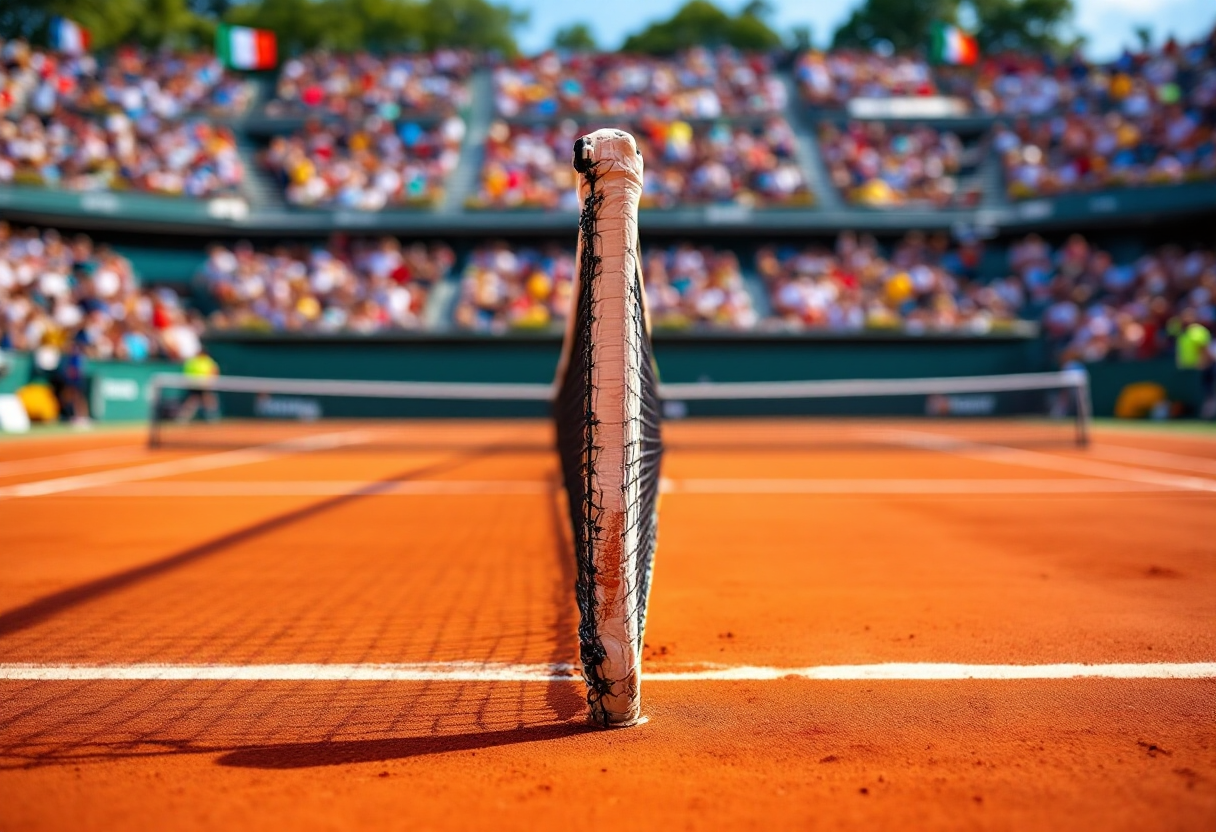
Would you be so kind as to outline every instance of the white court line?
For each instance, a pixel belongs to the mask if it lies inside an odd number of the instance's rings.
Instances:
[[[1079,475],[1127,481],[1171,489],[1216,493],[1216,480],[1172,474],[1124,465],[1100,462],[1068,456],[1062,456],[948,437],[925,432],[906,430],[885,430],[876,432],[876,436],[897,444],[939,451],[966,458],[1057,471]]]
[[[327,449],[367,441],[367,431],[357,430],[315,435],[278,442],[252,448],[188,457],[126,468],[0,487],[0,499],[36,497],[107,486],[116,484],[256,463],[295,453]]]
[[[1104,445],[1089,448],[1088,453],[1106,458],[1145,465],[1206,474],[1216,476],[1216,459],[1209,459],[1160,451],[1102,444]]]
[[[140,446],[96,449],[55,455],[14,460],[0,463],[0,477],[61,470],[121,462],[148,455],[148,450]]]
[[[0,681],[391,681],[416,682],[568,682],[579,678],[573,664],[513,664],[470,662],[441,663],[347,664],[189,665],[181,664],[43,664],[21,663],[0,664]],[[1128,679],[1216,679],[1216,662],[1187,663],[1142,663],[1003,665],[984,665],[949,663],[897,663],[787,667],[707,665],[690,666],[685,669],[643,673],[645,682],[690,681],[772,681],[794,678],[827,681],[924,681],[1066,679],[1089,678]]]
[[[1149,493],[1174,490],[1164,487],[1105,479],[827,479],[663,479],[660,489],[666,494],[697,495],[784,495],[921,494],[925,495]],[[339,496],[362,492],[379,497],[548,495],[554,486],[546,480],[525,481],[417,480],[379,483],[362,481],[166,481],[122,483],[76,490],[71,497],[169,498]]]
[[[74,492],[72,496],[85,497],[167,497],[172,498],[229,497],[343,496],[362,492],[367,496],[484,495],[550,495],[554,487],[551,482],[542,480],[530,481],[413,480],[397,481],[330,480],[324,481],[249,481],[179,481],[119,484]]]
[[[1169,490],[1162,486],[1154,486],[1100,479],[828,479],[703,479],[673,480],[664,490],[669,493],[684,494],[974,494],[1036,494],[1141,492]]]

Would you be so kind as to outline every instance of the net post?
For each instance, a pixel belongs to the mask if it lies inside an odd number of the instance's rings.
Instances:
[[[1076,377],[1075,391],[1076,403],[1076,442],[1078,447],[1085,448],[1089,443],[1089,429],[1091,418],[1092,406],[1088,373],[1084,368],[1079,368],[1075,371]]]

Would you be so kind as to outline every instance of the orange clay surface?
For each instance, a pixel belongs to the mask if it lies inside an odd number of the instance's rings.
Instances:
[[[651,681],[642,688],[647,725],[609,732],[585,728],[581,681],[0,681],[0,829],[973,829],[1216,829],[1216,679],[832,681],[780,678],[768,681]],[[1099,428],[1090,450],[1072,448],[1065,429],[1021,425],[735,421],[669,423],[660,537],[646,647],[646,672],[747,665],[784,668],[905,662],[985,664],[1216,662],[1216,435]],[[184,447],[147,452],[137,430],[0,441],[0,665],[488,663],[567,664],[577,657],[572,579],[547,425],[528,422],[421,423],[261,429],[263,442],[352,429],[348,444],[329,449]],[[793,480],[811,484],[806,494],[753,488]],[[201,470],[140,467],[204,459]]]

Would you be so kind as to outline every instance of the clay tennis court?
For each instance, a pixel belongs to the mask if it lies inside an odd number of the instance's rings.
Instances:
[[[646,640],[643,726],[612,731],[587,728],[577,654],[573,572],[548,425],[536,422],[433,422],[302,426],[209,446],[146,450],[142,429],[0,442],[0,829],[467,828],[995,828],[1214,829],[1216,813],[1216,434],[1097,428],[1089,450],[1073,448],[1067,428],[1008,423],[802,421],[669,423],[660,539]]]

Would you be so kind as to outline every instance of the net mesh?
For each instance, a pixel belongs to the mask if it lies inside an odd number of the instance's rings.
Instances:
[[[628,251],[614,252],[633,268],[605,274],[603,224],[606,204],[598,164],[582,164],[582,139],[575,149],[575,165],[583,179],[583,204],[580,217],[579,280],[574,314],[567,334],[564,371],[560,374],[554,405],[557,445],[570,513],[576,563],[576,599],[580,614],[580,653],[592,721],[602,724],[624,724],[637,719],[639,705],[638,674],[657,534],[657,515],[662,447],[660,431],[661,406],[637,254],[636,224],[625,223]],[[617,411],[599,412],[600,401],[610,401],[613,391],[599,389],[606,377],[619,370],[624,418],[617,426]],[[619,522],[607,505],[624,502],[623,522]],[[617,364],[607,355],[623,348],[625,359]],[[619,479],[602,469],[619,463]],[[624,304],[607,303],[604,297],[624,297]],[[620,489],[620,500],[605,491],[614,485]],[[627,619],[622,627],[615,619],[622,608]],[[623,277],[626,285],[617,287],[606,283]],[[613,346],[597,338],[619,338]],[[612,655],[613,648],[624,651],[624,657]],[[607,445],[619,441],[617,450]]]

